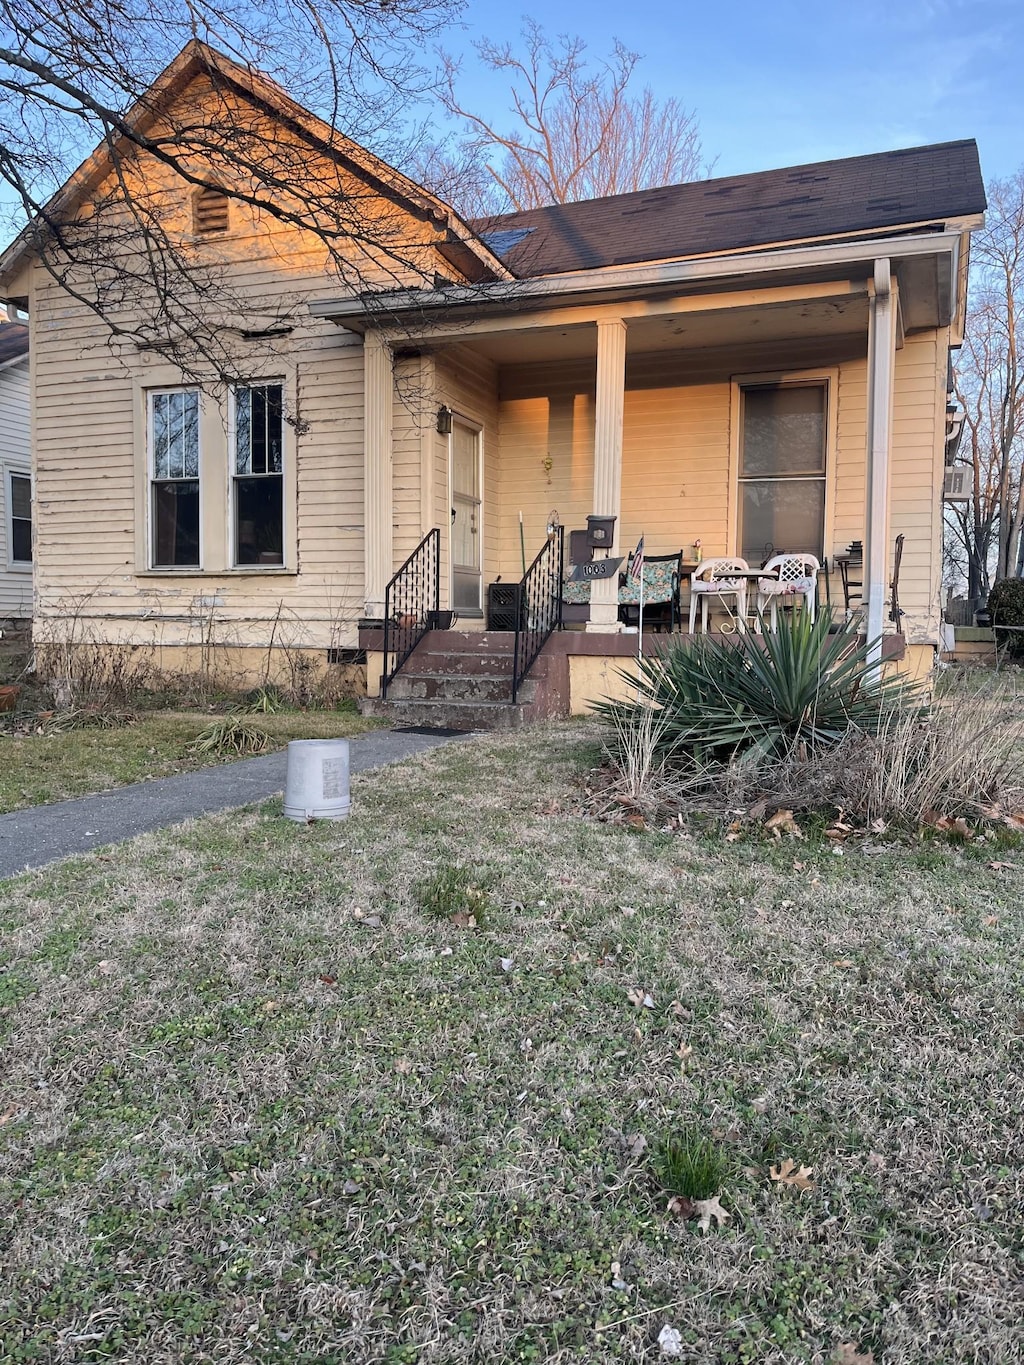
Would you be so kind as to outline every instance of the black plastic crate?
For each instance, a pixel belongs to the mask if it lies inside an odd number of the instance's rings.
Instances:
[[[517,620],[522,621],[521,585],[517,583],[506,583],[496,582],[488,585],[487,600],[487,629],[494,631],[515,631],[517,627]]]

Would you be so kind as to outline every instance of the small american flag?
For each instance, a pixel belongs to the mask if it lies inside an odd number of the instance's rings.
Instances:
[[[639,540],[635,549],[630,558],[628,574],[630,580],[640,580],[642,576],[643,565],[644,561],[644,536],[642,535]]]

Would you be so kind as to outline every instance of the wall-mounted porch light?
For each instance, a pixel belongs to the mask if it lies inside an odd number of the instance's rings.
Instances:
[[[443,405],[437,410],[436,423],[436,429],[438,434],[443,435],[450,435],[452,431],[452,423],[453,415],[452,410],[448,407]]]

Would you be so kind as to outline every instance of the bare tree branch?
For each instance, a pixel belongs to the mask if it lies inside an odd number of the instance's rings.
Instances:
[[[456,149],[444,144],[419,161],[419,170],[439,193],[442,188],[462,211],[480,214],[526,209],[611,195],[694,179],[707,173],[696,116],[676,99],[658,100],[648,87],[635,96],[628,91],[640,56],[617,41],[607,60],[591,66],[582,38],[563,35],[551,41],[537,22],[528,19],[521,34],[521,49],[484,40],[475,47],[483,66],[508,81],[513,123],[502,129],[468,107],[456,92],[462,68],[453,58],[445,57],[441,98],[449,114],[462,121],[466,133]],[[473,200],[460,197],[468,185]],[[490,188],[481,203],[480,185]]]

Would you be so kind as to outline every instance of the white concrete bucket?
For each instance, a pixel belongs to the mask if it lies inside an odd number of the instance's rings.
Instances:
[[[283,815],[299,823],[314,820],[340,820],[348,817],[350,810],[350,759],[349,742],[344,739],[330,740],[301,740],[288,742],[287,751],[287,773]]]

